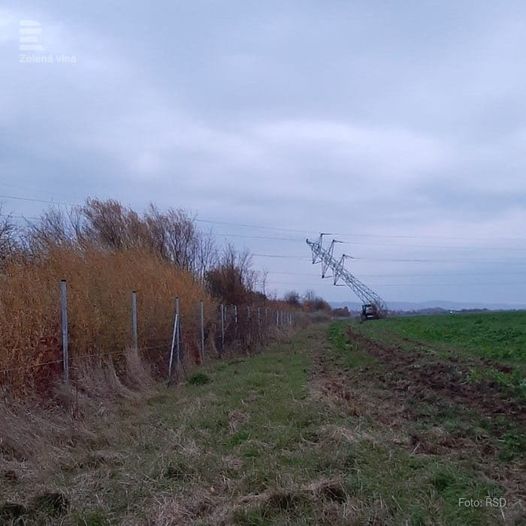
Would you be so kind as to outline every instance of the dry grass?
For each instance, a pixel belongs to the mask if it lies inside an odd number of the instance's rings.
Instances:
[[[334,477],[312,481],[301,486],[280,487],[269,489],[263,492],[235,497],[219,494],[213,487],[208,489],[198,488],[184,499],[180,496],[174,497],[162,497],[153,505],[151,524],[155,526],[171,526],[195,523],[223,525],[252,523],[244,517],[252,513],[259,518],[292,511],[296,508],[300,510],[307,503],[322,510],[327,519],[332,518],[338,524],[342,516],[346,517],[345,505],[350,505],[351,501],[345,490],[343,482],[340,478]],[[344,509],[342,514],[342,504]]]
[[[124,402],[131,409],[143,406],[146,400],[156,393],[156,384],[140,361],[135,353],[128,351],[124,356],[129,370],[127,378],[135,381],[133,388],[123,384],[111,362],[101,367],[85,367],[79,375],[78,382],[74,385],[58,384],[54,392],[56,404],[43,407],[35,397],[23,399],[9,398],[0,402],[0,475],[13,471],[25,473],[37,484],[40,479],[45,480],[47,471],[54,471],[58,465],[66,468],[72,461],[73,450],[79,451],[95,449],[106,441],[100,435],[94,432],[95,424],[110,423]]]
[[[430,453],[421,455],[407,450],[406,438],[412,423],[402,422],[404,429],[390,429],[377,418],[368,396],[356,396],[365,385],[354,382],[351,391],[363,410],[351,416],[340,410],[345,398],[334,403],[329,393],[322,397],[308,386],[319,374],[333,376],[337,366],[310,359],[321,350],[329,361],[338,359],[334,349],[324,347],[325,329],[313,328],[250,359],[234,359],[207,365],[205,370],[210,381],[205,384],[184,383],[176,390],[152,390],[151,397],[130,398],[117,383],[114,396],[123,396],[122,403],[105,403],[107,394],[101,393],[100,406],[90,397],[92,411],[73,419],[63,408],[50,415],[19,404],[0,421],[0,432],[7,428],[12,455],[0,455],[0,508],[0,524],[2,510],[27,510],[19,515],[29,525],[86,525],[119,524],[163,526],[183,524],[245,525],[266,524],[327,524],[332,526],[352,524],[518,524],[520,510],[505,509],[506,517],[498,515],[498,510],[458,508],[458,496],[478,497],[499,490],[479,466],[454,457]],[[69,504],[65,511],[47,506],[39,510],[36,503],[61,501],[57,496]],[[438,429],[428,429],[437,437]]]
[[[86,373],[82,363],[104,364],[107,375],[112,363],[121,371],[130,366],[120,357],[130,344],[131,290],[138,290],[138,318],[140,347],[147,350],[149,358],[155,365],[166,361],[167,343],[170,339],[175,296],[180,297],[183,320],[183,330],[189,343],[197,338],[198,306],[201,299],[205,301],[206,322],[210,325],[213,316],[215,321],[216,305],[192,275],[148,253],[137,251],[110,252],[97,249],[74,250],[57,248],[33,260],[11,262],[0,277],[0,359],[1,383],[8,384],[13,391],[21,392],[48,391],[60,374],[60,363],[39,367],[35,365],[60,360],[60,327],[59,280],[66,279],[68,283],[70,350],[72,376]],[[110,358],[98,359],[110,353]]]

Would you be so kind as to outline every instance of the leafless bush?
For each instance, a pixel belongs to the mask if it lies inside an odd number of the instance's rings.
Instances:
[[[0,209],[0,269],[2,264],[15,253],[18,247],[17,236],[16,237],[17,231],[16,227],[13,223],[10,216],[3,215],[1,206]]]
[[[252,269],[252,261],[250,253],[247,251],[238,252],[233,245],[228,244],[224,249],[219,258],[217,265],[207,273],[206,280],[210,291],[213,296],[222,300],[223,302],[235,305],[240,305],[253,302],[256,296],[255,289],[258,277],[258,273]]]
[[[303,307],[306,312],[312,312],[321,311],[330,312],[331,308],[329,304],[322,298],[316,295],[313,290],[307,290],[303,298]]]
[[[295,307],[299,307],[301,306],[301,302],[299,293],[296,291],[290,291],[286,293],[285,292],[284,298],[285,302],[289,305]]]

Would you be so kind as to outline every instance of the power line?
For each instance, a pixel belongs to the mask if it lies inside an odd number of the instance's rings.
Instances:
[[[224,236],[225,237],[234,237],[252,239],[278,240],[279,241],[291,241],[304,243],[306,241],[302,238],[289,238],[270,236],[263,236],[245,235],[241,234],[223,233],[219,233],[212,231],[213,234],[218,237]]]
[[[384,244],[378,243],[365,243],[350,241],[341,241],[341,243],[364,246],[399,247],[438,248],[470,250],[487,250],[496,249],[501,250],[526,251],[526,247],[477,247],[455,246],[433,245]],[[243,235],[245,234],[222,233],[212,232],[216,237],[233,237],[251,239],[258,239],[284,241],[304,242],[304,238],[289,238],[273,236]],[[40,217],[9,214],[0,214],[2,217],[26,220],[28,221],[33,220],[38,221]],[[392,259],[385,259],[385,261],[398,261],[402,262],[417,261],[417,260],[402,259],[398,260]],[[271,257],[270,255],[252,254],[264,257]],[[356,257],[352,259],[367,259],[362,257]],[[44,201],[50,203],[52,201]],[[1,198],[6,196],[0,196]]]
[[[485,246],[475,246],[443,245],[421,244],[415,244],[375,243],[367,243],[351,241],[340,241],[344,244],[364,246],[379,246],[384,248],[389,247],[393,247],[397,248],[401,247],[416,248],[445,249],[452,250],[450,249],[471,250],[511,250],[526,251],[526,247],[511,247]]]
[[[398,247],[419,248],[442,249],[477,250],[501,250],[526,251],[526,247],[510,247],[486,246],[444,245],[425,244],[389,243],[373,243],[350,241],[342,240],[340,243],[351,245],[366,246],[377,246],[385,248],[389,247],[400,248]],[[236,234],[220,232],[213,232],[214,236],[235,237],[239,238],[272,240],[281,241],[289,241],[301,243],[305,242],[305,238],[297,238],[270,236],[261,236],[240,234]]]
[[[271,258],[277,258],[296,259],[305,260],[309,260],[312,258],[305,256],[292,255],[270,254],[252,253],[251,255],[253,256]]]
[[[423,235],[419,236],[411,235],[377,234],[366,234],[348,233],[337,232],[330,234],[335,236],[354,237],[377,238],[383,238],[388,239],[392,238],[401,239],[444,239],[464,241],[471,241],[475,240],[484,241],[491,238],[471,237],[443,236]],[[319,229],[307,230],[294,229],[279,227],[231,222],[217,221],[197,218],[196,221],[214,224],[222,224],[250,228],[264,229],[305,234],[319,233]],[[526,237],[500,237],[500,239],[511,240],[526,241]],[[352,243],[346,242],[343,243]]]
[[[502,247],[474,246],[470,247],[464,246],[445,245],[399,244],[368,243],[349,241],[341,241],[341,243],[364,246],[399,247],[436,248],[471,250],[490,250],[490,249],[526,251],[526,247]],[[291,241],[301,243],[305,242],[303,238],[298,238],[271,236],[248,235],[220,232],[221,233],[213,232],[216,237],[230,237],[250,239],[275,240],[278,241]],[[39,220],[40,217],[8,214],[0,214],[3,217],[28,220]]]
[[[416,277],[424,277],[447,276],[470,276],[479,275],[483,276],[488,275],[496,275],[496,270],[491,272],[477,272],[461,273],[457,272],[439,273],[427,273],[423,274],[407,273],[403,274],[399,273],[395,274],[359,274],[363,277],[373,278],[380,277]],[[319,274],[311,273],[304,273],[285,271],[267,271],[267,274],[273,274],[301,276],[315,277],[319,278]],[[506,272],[506,275],[523,275],[526,271],[526,269],[523,271]]]
[[[40,218],[38,217],[21,215],[9,214],[0,214],[0,217],[4,217],[10,219],[14,219],[33,220],[39,220]]]
[[[279,231],[300,233],[307,234],[312,234],[318,231],[314,230],[305,230],[284,228],[280,227],[268,226],[249,224],[230,222],[221,221],[204,219],[196,218],[195,221],[200,222],[212,224],[219,224],[249,228],[263,229]]]
[[[455,258],[441,259],[419,258],[387,258],[365,257],[359,257],[351,256],[350,259],[364,261],[385,261],[392,262],[415,263],[441,263],[464,262],[482,263],[503,264],[515,264],[526,265],[526,260],[490,260],[471,258]],[[289,258],[301,260],[312,259],[308,257],[297,255],[266,254],[258,253],[253,253],[252,256],[271,258]]]
[[[196,218],[195,221],[198,222],[213,224],[219,224],[251,228],[269,229],[270,230],[293,232],[307,234],[311,234],[317,231],[313,230],[311,231],[305,230],[299,230],[269,226],[255,225],[240,223],[221,221]],[[4,194],[0,195],[0,199],[6,199],[49,204],[71,206],[81,206],[77,203],[73,203],[35,198],[20,196],[8,195]]]
[[[19,196],[7,195],[0,195],[0,199],[6,199],[24,201],[41,203],[46,204],[62,205],[69,206],[79,206],[76,204],[58,201],[48,200],[36,198],[32,198]]]
[[[491,246],[483,245],[474,246],[458,245],[446,245],[424,244],[390,243],[372,243],[340,240],[340,243],[352,245],[367,246],[392,247],[429,248],[471,250],[488,250],[492,249],[503,250],[513,250],[526,251],[526,247]],[[282,241],[291,241],[301,243],[305,242],[305,238],[275,237],[277,236],[260,236],[228,233],[220,232],[212,232],[217,236],[234,237],[252,239],[262,239]],[[357,236],[359,234],[352,234]]]
[[[374,238],[381,238],[388,239],[392,238],[405,239],[445,239],[467,241],[481,240],[480,241],[488,240],[488,238],[472,237],[441,236],[425,235],[418,236],[414,235],[376,234],[368,234],[346,233],[337,232],[332,235],[338,236]],[[246,228],[264,229],[269,230],[307,234],[318,233],[319,229],[308,230],[302,229],[296,229],[257,224],[250,224],[215,220],[200,218],[196,218],[195,221],[204,223],[228,225]],[[0,195],[0,199],[7,199],[57,205],[74,206],[79,206],[79,204],[70,203],[62,201],[50,200],[22,196],[8,195]],[[526,241],[526,237],[500,237],[500,239]]]
[[[418,287],[437,286],[467,286],[504,285],[516,286],[520,285],[524,285],[524,281],[520,282],[494,282],[483,281],[479,282],[466,282],[444,283],[434,283],[430,282],[420,283],[370,283],[378,288],[385,287],[399,287],[414,286]],[[284,285],[292,287],[297,287],[302,285],[309,286],[308,284],[274,281],[270,280],[266,283],[267,286],[280,285]],[[325,280],[320,282],[328,285],[333,286],[332,281]]]

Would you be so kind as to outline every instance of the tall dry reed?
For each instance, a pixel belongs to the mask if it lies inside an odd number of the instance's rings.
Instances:
[[[99,356],[118,356],[131,345],[131,291],[137,290],[138,309],[139,345],[151,357],[158,356],[158,364],[165,360],[168,351],[167,344],[170,340],[175,297],[180,296],[184,330],[190,339],[197,339],[199,318],[199,300],[204,299],[207,325],[216,319],[216,305],[193,275],[147,252],[131,250],[111,252],[96,248],[80,249],[70,247],[53,249],[31,260],[13,261],[7,265],[0,276],[0,385],[7,384],[11,389],[21,391],[47,386],[60,375],[61,363],[39,365],[60,360],[60,318],[59,283],[61,279],[67,280],[71,362],[74,376],[75,366],[88,359]]]

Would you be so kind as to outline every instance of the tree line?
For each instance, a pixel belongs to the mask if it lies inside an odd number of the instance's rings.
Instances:
[[[138,250],[146,252],[192,274],[196,280],[200,281],[213,297],[226,304],[258,303],[267,299],[265,292],[266,273],[254,270],[250,253],[246,250],[238,250],[231,243],[219,248],[212,233],[198,228],[194,217],[183,209],[170,209],[162,211],[152,204],[143,212],[138,212],[113,199],[103,200],[90,198],[82,205],[69,208],[57,207],[45,211],[37,221],[21,226],[15,225],[9,216],[0,212],[0,267],[11,260],[38,260],[57,247],[77,251],[96,249],[104,251],[115,251]],[[327,302],[308,290],[302,298],[297,292],[286,293],[284,300],[292,307],[302,308],[307,311],[329,311],[330,307]]]

